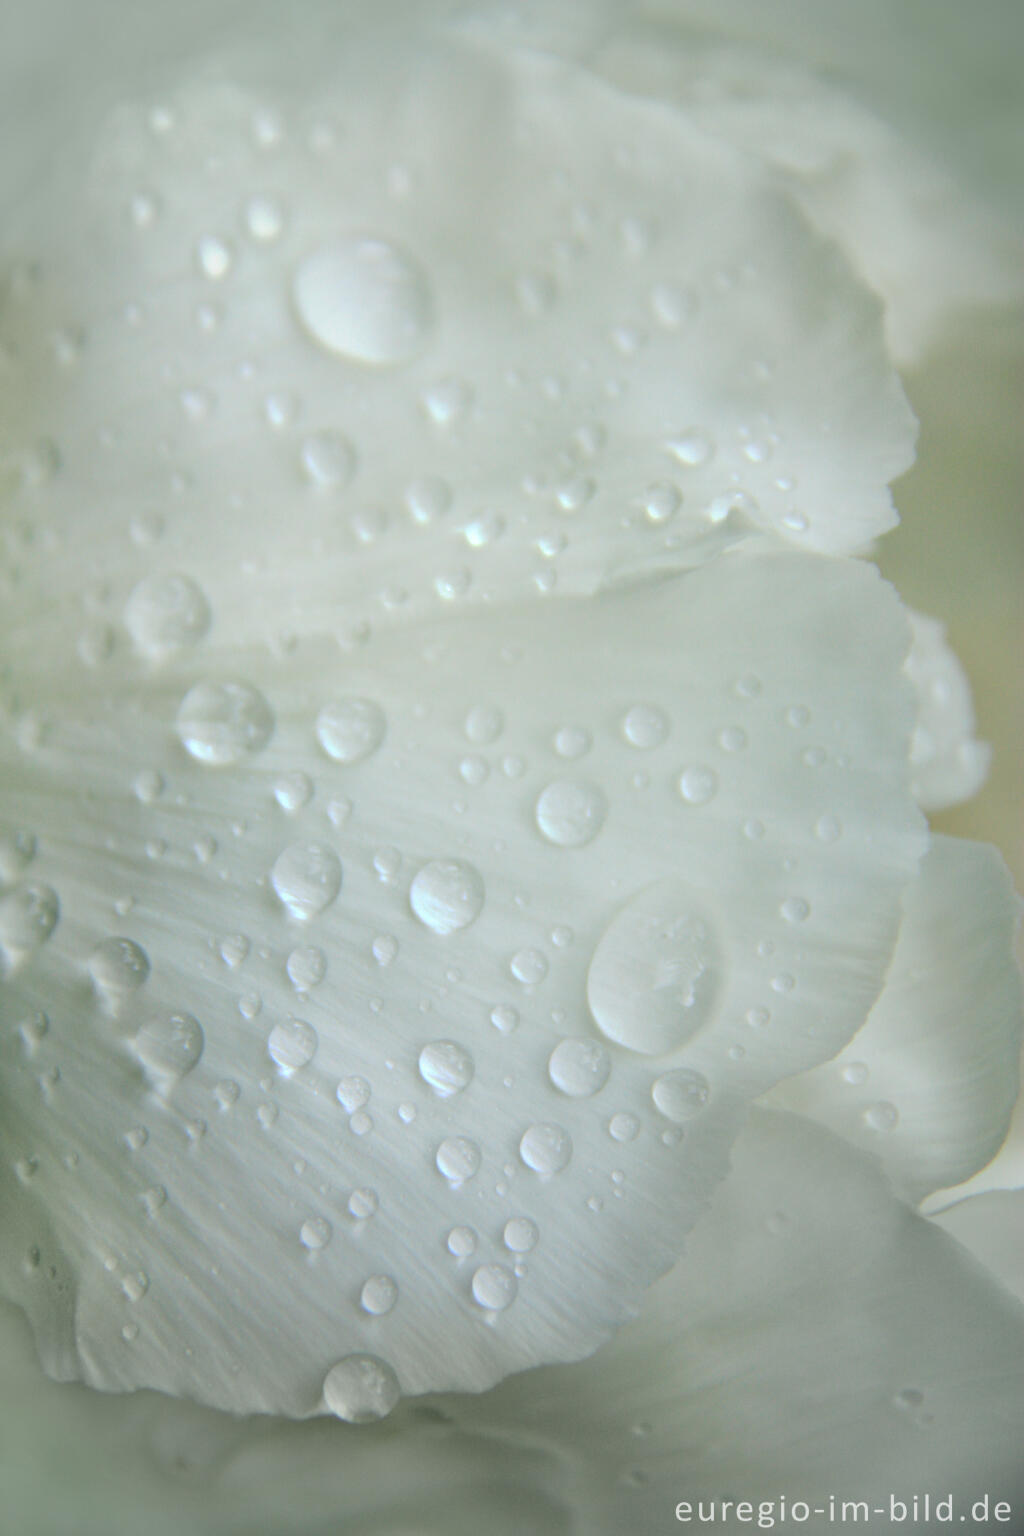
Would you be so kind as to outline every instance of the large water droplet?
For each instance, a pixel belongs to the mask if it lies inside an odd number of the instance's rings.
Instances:
[[[415,876],[410,889],[410,904],[415,915],[423,924],[439,935],[447,935],[468,926],[479,916],[484,904],[485,890],[483,879],[474,867],[462,861],[449,860],[428,862]]]
[[[323,1384],[323,1394],[326,1407],[339,1418],[350,1423],[368,1423],[384,1418],[394,1409],[401,1395],[398,1380],[392,1367],[380,1358],[365,1354],[353,1354],[342,1359],[328,1372]]]
[[[140,1029],[133,1042],[134,1049],[147,1074],[158,1088],[165,1091],[196,1066],[202,1055],[204,1044],[204,1035],[201,1025],[191,1014],[176,1013],[149,1021]]]
[[[60,913],[59,899],[55,890],[46,884],[26,883],[15,887],[0,899],[0,947],[13,952],[26,952],[37,948],[48,939],[56,927]]]
[[[549,1077],[554,1086],[570,1097],[590,1097],[606,1085],[611,1070],[611,1064],[607,1051],[598,1043],[584,1037],[562,1039],[551,1053],[548,1064]]]
[[[503,1311],[509,1307],[516,1298],[518,1287],[516,1277],[508,1267],[496,1264],[489,1264],[479,1267],[474,1273],[471,1285],[473,1297],[479,1306],[493,1312]]]
[[[267,1043],[268,1054],[282,1072],[289,1074],[307,1065],[315,1054],[319,1043],[316,1031],[308,1022],[295,1018],[289,1018],[273,1027],[268,1036]]]
[[[342,884],[342,868],[337,855],[326,845],[296,843],[289,846],[280,854],[271,871],[271,881],[276,895],[292,916],[304,921],[315,917],[336,899]]]
[[[211,619],[210,609],[204,594],[195,582],[187,575],[173,574],[147,578],[137,584],[128,598],[123,619],[138,651],[153,659],[162,659],[195,645],[207,632]]]
[[[263,749],[274,731],[274,717],[266,700],[258,690],[243,682],[200,682],[186,694],[177,712],[176,727],[181,742],[190,755],[203,764],[217,766],[235,764]]]
[[[583,781],[562,779],[550,782],[541,793],[536,804],[536,819],[539,830],[548,841],[561,847],[579,847],[588,843],[601,831],[607,812],[607,802],[603,793],[596,785]]]
[[[711,1087],[704,1075],[690,1069],[681,1069],[664,1074],[654,1082],[651,1092],[652,1100],[661,1114],[675,1123],[682,1123],[692,1118],[704,1108],[708,1101]]]
[[[435,1159],[438,1170],[451,1184],[458,1186],[473,1178],[479,1170],[481,1163],[481,1152],[479,1146],[469,1138],[455,1136],[444,1139],[437,1148]]]
[[[661,1055],[677,1048],[708,1021],[716,1000],[723,965],[712,923],[702,910],[694,892],[683,882],[669,878],[639,893],[619,911],[598,941],[587,975],[587,999],[592,1015],[605,1037],[643,1055]]]
[[[329,352],[358,362],[380,365],[397,365],[410,359],[422,349],[433,321],[433,303],[427,276],[409,254],[390,242],[364,235],[343,237],[309,255],[297,269],[293,282],[293,297],[297,315],[308,334]]]
[[[316,734],[322,748],[333,760],[349,764],[359,762],[373,753],[383,741],[386,730],[386,718],[382,709],[374,701],[358,698],[342,698],[324,706],[318,714],[316,721]]]
[[[130,995],[143,985],[150,972],[150,963],[145,951],[136,943],[126,938],[114,937],[100,942],[93,951],[88,962],[89,973],[97,989],[109,999],[116,1002]]]
[[[443,1040],[433,1042],[424,1047],[419,1056],[419,1069],[421,1077],[440,1098],[451,1098],[466,1088],[473,1078],[474,1064],[471,1055],[457,1042]]]
[[[557,1174],[567,1166],[572,1156],[572,1142],[570,1136],[561,1126],[551,1123],[539,1123],[530,1126],[521,1138],[519,1151],[523,1163],[532,1170],[543,1175]]]

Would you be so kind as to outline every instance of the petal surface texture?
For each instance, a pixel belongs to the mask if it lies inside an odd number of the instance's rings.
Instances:
[[[35,678],[35,709],[12,720],[2,748],[12,822],[0,930],[5,969],[2,1120],[7,1289],[30,1310],[49,1371],[113,1389],[148,1384],[238,1409],[315,1413],[329,1367],[356,1358],[354,1396],[325,1388],[327,1408],[370,1413],[393,1393],[486,1386],[512,1369],[589,1353],[670,1264],[718,1176],[746,1104],[781,1078],[833,1056],[858,1026],[880,990],[900,922],[900,895],[925,846],[905,767],[915,700],[901,669],[908,636],[897,598],[870,566],[783,552],[728,557],[684,575],[589,600],[462,613],[380,633],[355,652],[312,638],[275,659],[201,640],[159,663],[125,662],[112,694],[103,674],[84,667],[74,697],[61,677]]]
[[[919,701],[918,721],[911,747],[911,761],[914,772],[914,792],[919,804],[927,811],[941,810],[974,797],[987,778],[991,753],[988,745],[975,739],[975,721],[969,682],[959,661],[945,639],[944,625],[929,616],[910,612],[913,641],[907,661],[907,673],[917,690]]]

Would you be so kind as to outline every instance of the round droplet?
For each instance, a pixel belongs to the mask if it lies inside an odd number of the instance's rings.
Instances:
[[[376,936],[372,942],[371,951],[374,959],[381,968],[391,965],[399,951],[398,940],[392,935],[386,934]]]
[[[354,475],[356,464],[356,455],[352,444],[342,433],[332,430],[323,430],[309,436],[303,441],[300,451],[300,464],[305,475],[312,484],[325,489],[337,489],[346,487]]]
[[[695,806],[704,805],[713,799],[718,789],[718,776],[713,769],[705,765],[691,765],[681,773],[678,783],[679,793],[686,803]]]
[[[386,1417],[398,1403],[401,1394],[398,1380],[391,1366],[377,1357],[365,1354],[353,1354],[342,1359],[328,1372],[323,1385],[323,1394],[326,1407],[339,1418],[350,1423],[370,1423]]]
[[[246,229],[253,240],[261,244],[273,242],[281,235],[284,224],[284,212],[280,203],[274,198],[267,196],[255,196],[246,203],[244,210],[244,220]]]
[[[643,499],[643,508],[647,518],[652,524],[659,525],[669,521],[679,509],[682,499],[677,487],[669,482],[656,482],[648,487]]]
[[[786,898],[780,906],[779,911],[783,919],[789,923],[798,924],[804,922],[810,914],[810,905],[804,898]]]
[[[509,1034],[515,1030],[519,1021],[519,1015],[516,1009],[508,1005],[497,1005],[491,1010],[490,1019],[492,1024],[501,1034]]]
[[[318,1045],[318,1037],[314,1028],[307,1022],[294,1018],[290,1018],[272,1027],[267,1039],[267,1050],[269,1055],[282,1072],[289,1074],[307,1065],[315,1055]]]
[[[899,1121],[899,1112],[895,1105],[887,1101],[880,1101],[869,1106],[864,1110],[862,1118],[865,1124],[870,1130],[878,1132],[888,1132],[894,1130]]]
[[[688,1121],[701,1111],[707,1103],[710,1095],[710,1086],[704,1075],[690,1069],[681,1069],[664,1074],[652,1085],[651,1096],[656,1108],[668,1119],[678,1124]]]
[[[187,575],[173,574],[145,579],[136,585],[129,597],[124,612],[124,620],[135,646],[143,654],[158,661],[195,645],[206,635],[211,621],[211,612],[204,594],[195,582]]]
[[[557,730],[552,744],[556,753],[565,759],[572,760],[584,756],[591,749],[592,739],[590,732],[583,727],[569,726]]]
[[[33,833],[24,829],[7,832],[0,832],[0,879],[7,881],[15,881],[35,857],[37,849],[37,840]]]
[[[232,247],[228,242],[216,236],[207,236],[199,240],[195,250],[196,264],[203,275],[212,280],[218,281],[224,278],[230,272],[234,258]]]
[[[669,733],[670,725],[667,715],[658,707],[650,704],[638,703],[630,708],[624,716],[621,723],[621,731],[624,739],[631,746],[640,750],[648,750],[658,747],[666,740]]]
[[[537,1243],[539,1235],[537,1225],[527,1217],[516,1217],[510,1219],[506,1224],[503,1231],[503,1243],[510,1252],[520,1254],[531,1251]]]
[[[481,1163],[481,1152],[479,1146],[473,1141],[465,1137],[456,1136],[447,1138],[441,1142],[436,1151],[435,1160],[438,1170],[451,1184],[458,1186],[473,1178],[479,1170]]]
[[[301,771],[294,771],[281,776],[275,783],[273,791],[275,799],[280,807],[289,814],[293,814],[307,804],[312,797],[314,789],[312,781],[308,775]]]
[[[26,883],[15,887],[0,899],[0,946],[11,951],[26,952],[39,947],[48,939],[56,927],[60,914],[60,903],[55,889],[45,884]]]
[[[286,972],[293,986],[298,991],[310,991],[321,983],[326,973],[326,957],[323,951],[315,947],[305,947],[291,951],[286,961]]]
[[[474,753],[462,759],[459,764],[459,773],[464,782],[473,787],[479,787],[489,776],[490,769],[486,759]]]
[[[548,962],[546,956],[540,951],[531,947],[517,951],[511,958],[509,968],[513,977],[524,985],[537,985],[548,975]]]
[[[353,1190],[348,1201],[348,1209],[353,1218],[360,1221],[366,1220],[375,1215],[379,1207],[379,1199],[376,1192],[372,1188],[365,1187]]]
[[[608,1124],[609,1135],[616,1141],[622,1143],[627,1143],[635,1140],[640,1130],[640,1121],[635,1115],[625,1112],[619,1112],[612,1116]]]
[[[336,761],[348,764],[359,762],[372,754],[380,745],[386,733],[386,718],[382,709],[374,701],[358,698],[343,698],[322,707],[316,719],[316,735],[321,746],[327,755]]]
[[[746,732],[738,726],[729,726],[721,730],[718,735],[718,743],[723,750],[731,753],[743,750],[748,744],[748,738]]]
[[[551,1082],[561,1092],[571,1097],[589,1097],[600,1091],[606,1085],[611,1069],[611,1062],[607,1052],[599,1043],[583,1037],[565,1038],[552,1051],[548,1064],[548,1071]]]
[[[436,934],[444,936],[467,927],[479,917],[484,905],[485,891],[483,879],[474,867],[462,861],[448,860],[428,863],[417,874],[411,883],[409,899],[412,910],[417,918]]]
[[[563,779],[553,781],[547,785],[538,798],[535,810],[537,825],[542,834],[549,842],[562,847],[580,847],[590,842],[600,832],[607,814],[607,802],[603,793],[596,785],[583,781]]]
[[[302,261],[293,280],[293,297],[299,320],[312,339],[331,353],[360,363],[395,366],[414,357],[424,345],[433,321],[433,304],[427,277],[412,257],[392,243],[367,236],[349,236],[322,247]]]
[[[363,1076],[351,1075],[341,1079],[337,1085],[336,1094],[338,1100],[347,1113],[353,1114],[363,1108],[368,1102],[371,1096],[371,1085]]]
[[[693,428],[676,435],[666,445],[670,454],[682,465],[688,468],[696,468],[704,465],[712,458],[714,446],[709,436],[700,429]]]
[[[473,707],[468,713],[464,722],[465,735],[473,744],[482,745],[491,744],[499,738],[504,728],[504,718],[500,709],[483,705]]]
[[[613,919],[598,942],[588,970],[587,1000],[593,1017],[606,1038],[644,1055],[661,1055],[679,1047],[709,1020],[716,1002],[723,967],[713,926],[693,892],[684,882],[670,879],[647,888],[627,903]]]
[[[215,683],[201,682],[188,691],[177,710],[176,727],[181,742],[191,756],[205,765],[220,766],[235,764],[263,749],[274,731],[274,717],[263,695],[253,687],[243,682],[228,681]]]
[[[564,1169],[571,1160],[573,1147],[570,1136],[561,1126],[551,1123],[539,1123],[530,1126],[521,1138],[519,1150],[523,1163],[532,1170],[543,1175],[556,1174]]]
[[[451,489],[447,482],[438,477],[425,477],[410,483],[406,489],[405,498],[406,505],[414,521],[421,525],[427,525],[444,516],[451,507],[453,498]]]
[[[204,1047],[204,1035],[201,1025],[191,1014],[175,1013],[148,1022],[140,1029],[133,1042],[135,1052],[147,1073],[159,1088],[167,1088],[193,1069],[201,1058]]]
[[[325,1218],[316,1217],[305,1220],[301,1225],[299,1235],[302,1246],[311,1251],[320,1251],[331,1241],[332,1229],[330,1224]]]
[[[390,1275],[372,1275],[363,1285],[360,1296],[360,1304],[363,1310],[374,1316],[384,1316],[393,1309],[398,1299],[398,1285]]]
[[[449,1040],[434,1041],[422,1049],[419,1059],[419,1071],[422,1078],[440,1098],[449,1098],[463,1091],[473,1079],[474,1064],[469,1052],[457,1043]]]
[[[858,1086],[864,1083],[869,1075],[869,1069],[866,1063],[856,1062],[847,1065],[842,1068],[841,1075],[845,1083],[852,1086]]]
[[[271,872],[271,882],[278,898],[292,916],[303,921],[311,919],[320,913],[336,899],[342,885],[342,868],[336,854],[325,845],[295,843],[286,848],[275,862]]]
[[[452,1229],[447,1236],[446,1245],[452,1256],[460,1259],[470,1256],[475,1252],[477,1244],[476,1234],[472,1228],[465,1226],[459,1226]]]
[[[137,943],[125,938],[116,937],[101,941],[93,951],[88,962],[89,972],[96,989],[113,1001],[120,1000],[134,993],[145,983],[150,971],[150,963],[145,951]]]
[[[509,1268],[494,1263],[479,1267],[474,1273],[471,1285],[473,1297],[477,1304],[488,1311],[497,1312],[507,1309],[517,1297],[518,1285],[515,1276]]]

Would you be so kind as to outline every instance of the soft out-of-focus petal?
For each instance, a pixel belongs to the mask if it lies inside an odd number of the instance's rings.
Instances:
[[[945,627],[940,621],[910,611],[913,640],[905,667],[919,698],[918,721],[911,747],[911,764],[914,771],[914,792],[919,804],[927,811],[944,809],[969,799],[979,791],[987,776],[991,755],[989,746],[975,738],[975,720],[969,683],[962,667],[945,638]]]
[[[74,697],[63,678],[36,682],[35,710],[12,718],[3,751],[12,826],[0,931],[6,962],[4,1063],[5,1200],[13,1241],[6,1284],[33,1315],[49,1371],[111,1388],[154,1384],[224,1406],[317,1412],[326,1368],[354,1352],[386,1359],[404,1391],[485,1385],[518,1366],[588,1353],[672,1261],[724,1162],[744,1105],[782,1077],[834,1055],[860,1023],[880,989],[925,834],[905,773],[914,697],[902,671],[907,632],[896,597],[869,565],[782,554],[728,557],[684,576],[574,604],[502,609],[381,632],[358,651],[310,641],[276,659],[198,639],[157,661],[112,663],[116,692],[88,667]]]
[[[982,1264],[1022,1301],[1024,1301],[1024,1189],[991,1191],[960,1200],[937,1213],[932,1219],[979,1259]]]
[[[1018,1062],[1021,1040],[1021,984],[1013,953],[1017,902],[1007,870],[998,853],[990,846],[937,836],[916,880],[906,888],[900,935],[884,990],[862,1029],[834,1060],[782,1085],[771,1094],[772,1102],[812,1117],[879,1158],[896,1187],[913,1200],[966,1179],[991,1160],[1005,1136],[1019,1087]]]
[[[346,1522],[363,1536],[448,1536],[475,1533],[612,1536],[625,1530],[651,1536],[670,1528],[679,1501],[749,1499],[779,1519],[779,1499],[824,1508],[805,1528],[828,1530],[829,1500],[867,1500],[888,1521],[891,1499],[954,1497],[954,1522],[982,1497],[1020,1507],[1019,1416],[1024,1354],[1024,1311],[956,1243],[895,1200],[867,1158],[799,1118],[756,1112],[736,1148],[733,1173],[693,1235],[688,1257],[649,1294],[644,1314],[588,1362],[520,1374],[485,1396],[440,1398],[400,1408],[380,1427],[233,1418],[147,1393],[99,1399],[82,1387],[58,1388],[40,1377],[17,1319],[0,1313],[18,1401],[4,1424],[5,1486],[25,1536],[164,1536],[185,1527],[196,1536],[229,1536],[259,1528],[284,1536],[327,1536]],[[714,1523],[730,1536],[751,1528],[734,1507]]]

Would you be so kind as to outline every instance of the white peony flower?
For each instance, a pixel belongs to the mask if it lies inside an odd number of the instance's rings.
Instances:
[[[0,704],[0,1286],[7,1371],[0,1456],[19,1531],[655,1532],[678,1524],[677,1503],[728,1499],[727,1531],[804,1499],[812,1529],[836,1499],[1014,1499],[1024,1322],[1004,1244],[987,1275],[914,1207],[942,1204],[998,1151],[1016,1099],[1020,1008],[1010,881],[994,850],[929,833],[923,813],[970,797],[986,774],[966,680],[935,621],[909,611],[863,556],[896,521],[888,484],[912,463],[915,424],[891,361],[921,357],[953,305],[1014,295],[1020,280],[994,215],[968,231],[952,210],[951,179],[860,104],[732,39],[695,37],[695,11],[631,16],[618,7],[309,6],[294,22],[227,5],[125,20],[117,57],[97,67],[37,188],[29,154],[11,157],[0,324],[5,669]],[[967,1200],[942,1221],[988,1255],[988,1214]],[[935,239],[945,255],[920,283],[907,272]]]

